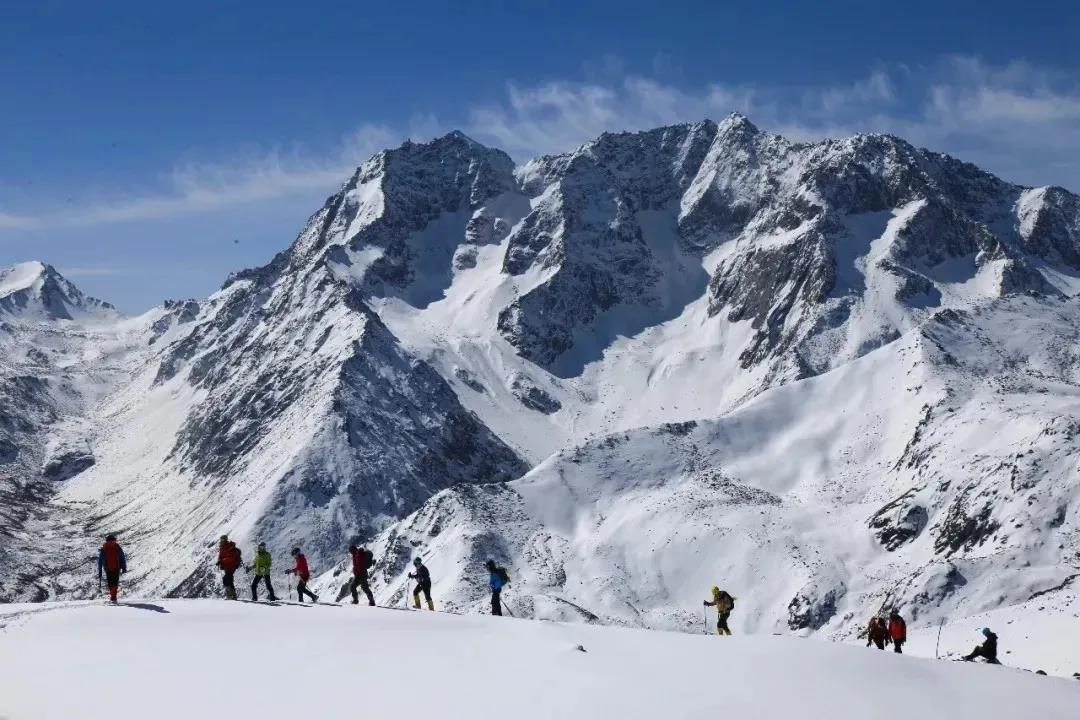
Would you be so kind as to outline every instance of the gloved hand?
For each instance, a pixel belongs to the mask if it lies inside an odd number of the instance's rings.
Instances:
[[[707,601],[703,601],[703,606],[707,606],[709,605],[709,601],[705,600]]]
[[[128,569],[122,569],[121,572],[121,574],[126,574],[127,570]]]

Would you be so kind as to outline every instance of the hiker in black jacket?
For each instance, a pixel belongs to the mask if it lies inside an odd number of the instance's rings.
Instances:
[[[988,664],[1000,664],[997,658],[997,643],[998,637],[988,628],[983,628],[982,633],[985,638],[984,642],[978,646],[968,655],[962,658],[966,661],[972,661],[979,657],[984,658]]]
[[[429,571],[419,558],[415,558],[413,562],[415,569],[415,573],[410,573],[408,577],[417,581],[417,585],[413,592],[414,602],[414,608],[420,609],[420,594],[423,593],[429,610],[435,610],[431,595],[431,579]]]

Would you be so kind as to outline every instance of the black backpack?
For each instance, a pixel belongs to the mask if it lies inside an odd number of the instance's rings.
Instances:
[[[237,569],[243,568],[243,563],[241,550],[238,546],[234,544],[231,549],[236,563]]]
[[[496,574],[499,578],[502,584],[506,585],[510,584],[510,578],[507,571],[504,567],[497,567],[495,570]]]
[[[366,567],[370,570],[375,564],[375,560],[373,552],[368,549],[364,549],[364,556]]]

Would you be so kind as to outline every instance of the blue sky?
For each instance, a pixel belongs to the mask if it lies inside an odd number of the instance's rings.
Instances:
[[[33,258],[51,262],[90,292],[135,313],[168,298],[206,296],[233,270],[263,263],[284,246],[355,165],[379,149],[409,137],[423,139],[457,128],[522,160],[536,153],[569,149],[604,130],[642,128],[741,111],[762,127],[804,140],[867,131],[893,132],[924,146],[952,153],[1020,183],[1061,185],[1080,192],[1080,2],[821,2],[777,3],[715,2],[264,2],[103,3],[0,0],[0,265]]]

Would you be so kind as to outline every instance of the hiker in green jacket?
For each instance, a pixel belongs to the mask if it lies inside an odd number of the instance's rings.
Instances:
[[[254,560],[253,566],[248,568],[249,573],[254,569],[255,576],[252,582],[251,589],[253,602],[258,600],[257,587],[260,581],[264,581],[269,597],[270,601],[277,601],[271,582],[270,573],[271,575],[272,558],[266,547],[265,543],[259,543]]]

